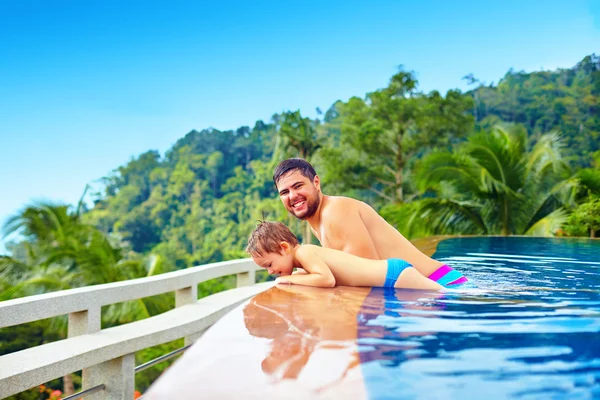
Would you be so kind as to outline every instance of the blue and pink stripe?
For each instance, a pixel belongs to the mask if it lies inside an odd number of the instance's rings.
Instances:
[[[438,283],[443,286],[455,285],[465,283],[469,281],[463,274],[456,270],[445,264],[444,264],[430,275],[428,278]]]

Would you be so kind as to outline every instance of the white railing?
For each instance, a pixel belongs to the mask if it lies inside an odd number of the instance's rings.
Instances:
[[[169,342],[184,337],[186,345],[190,344],[222,316],[244,301],[269,287],[269,283],[255,285],[255,271],[260,269],[250,258],[205,265],[149,277],[44,294],[0,302],[0,328],[68,314],[68,339],[50,343],[9,354],[0,357],[0,399],[9,396],[82,369],[84,390],[103,385],[103,390],[90,395],[85,399],[133,399],[135,352],[150,347]],[[101,329],[101,307],[107,305],[175,291],[175,309],[147,319],[107,329]],[[197,284],[208,280],[237,273],[237,288],[216,294],[197,300]]]

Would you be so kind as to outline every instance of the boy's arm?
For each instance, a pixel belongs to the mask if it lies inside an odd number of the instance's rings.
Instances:
[[[292,271],[292,275],[305,275],[308,273],[303,269],[299,269],[293,272]]]
[[[310,286],[321,287],[334,287],[336,282],[335,278],[329,267],[327,265],[310,246],[302,246],[297,250],[295,255],[296,259],[302,266],[306,274],[296,274],[280,277],[276,279],[276,283],[287,283]]]

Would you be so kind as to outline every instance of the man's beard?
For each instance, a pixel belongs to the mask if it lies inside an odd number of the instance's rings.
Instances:
[[[313,216],[316,212],[320,204],[320,199],[318,196],[315,201],[311,203],[306,199],[305,198],[307,208],[305,212],[302,216],[297,216],[292,209],[288,212],[298,219],[303,220],[305,220]]]

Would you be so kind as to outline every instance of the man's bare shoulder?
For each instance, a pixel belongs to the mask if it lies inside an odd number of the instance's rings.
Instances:
[[[348,215],[349,212],[356,211],[361,207],[363,203],[357,200],[348,197],[338,196],[328,196],[327,201],[322,211],[322,215],[324,218],[341,216]]]
[[[326,221],[329,219],[348,218],[352,218],[353,215],[358,217],[361,214],[375,212],[371,206],[364,202],[352,198],[340,196],[328,196],[328,200],[325,207],[323,207],[322,216]]]
[[[321,222],[321,243],[325,248],[339,250],[366,258],[377,259],[377,252],[374,246],[367,228],[363,214],[368,214],[367,209],[372,210],[369,205],[358,200],[346,197],[331,197],[323,208]]]

